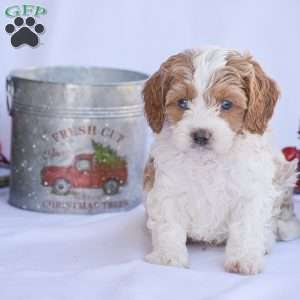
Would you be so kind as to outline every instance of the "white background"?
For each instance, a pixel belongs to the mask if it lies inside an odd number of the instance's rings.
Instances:
[[[24,46],[15,50],[10,44],[8,35],[3,28],[12,20],[5,16],[4,11],[9,6],[25,3],[23,1],[9,0],[1,0],[0,5],[0,140],[4,142],[5,154],[9,153],[10,127],[10,120],[7,115],[5,103],[5,77],[12,68],[36,65],[51,65],[64,64],[108,66],[133,69],[150,73],[156,70],[161,62],[170,55],[187,48],[211,44],[243,50],[249,49],[271,76],[277,80],[282,90],[282,96],[272,123],[279,146],[296,144],[300,103],[298,98],[300,61],[300,0],[210,0],[202,1],[156,0],[152,1],[138,0],[77,1],[73,0],[26,1],[26,4],[40,4],[48,10],[48,14],[37,19],[46,26],[46,31],[41,37],[41,45],[36,48]]]

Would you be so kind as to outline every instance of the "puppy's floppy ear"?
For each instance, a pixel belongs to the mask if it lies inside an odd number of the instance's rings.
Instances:
[[[252,133],[263,134],[267,126],[269,119],[272,117],[274,108],[278,99],[280,95],[280,92],[278,87],[274,80],[273,80],[266,75],[258,63],[252,60],[250,56],[248,62],[252,65],[252,69],[246,79],[247,90],[248,98],[249,98],[248,109],[245,116],[244,125],[245,129]]]
[[[155,133],[159,133],[161,131],[164,121],[165,116],[164,115],[165,98],[165,94],[163,78],[163,71],[161,67],[157,72],[152,75],[146,82],[143,90],[144,104],[144,108],[147,120],[150,126]]]
[[[155,133],[159,133],[162,129],[165,118],[165,112],[166,96],[171,86],[176,82],[191,81],[194,70],[193,61],[194,51],[184,51],[184,52],[176,54],[170,57],[161,65],[159,70],[150,77],[146,82],[143,90],[144,102],[144,106],[146,117],[150,126]]]

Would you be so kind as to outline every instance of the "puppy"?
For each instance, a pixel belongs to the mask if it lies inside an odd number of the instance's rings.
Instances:
[[[145,113],[150,126],[156,135],[144,173],[145,204],[147,215],[147,226],[152,234],[153,252],[146,256],[146,260],[152,263],[176,266],[188,266],[187,239],[213,244],[226,244],[225,255],[225,270],[248,275],[260,273],[263,268],[263,256],[270,251],[275,240],[288,240],[296,238],[300,235],[300,225],[294,214],[292,199],[292,188],[296,180],[296,164],[285,161],[281,152],[272,146],[268,124],[279,96],[279,90],[277,84],[267,76],[258,63],[249,55],[243,55],[236,51],[218,48],[209,48],[200,50],[190,50],[170,57],[146,83],[143,92]]]

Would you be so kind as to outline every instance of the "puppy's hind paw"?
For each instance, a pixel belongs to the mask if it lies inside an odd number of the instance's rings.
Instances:
[[[147,255],[146,254],[145,260],[153,264],[158,264],[171,266],[182,267],[188,268],[188,257],[187,253],[178,253],[168,254],[161,253],[157,251],[154,251]]]
[[[257,260],[237,259],[227,259],[224,266],[226,271],[232,273],[238,273],[244,275],[255,275],[262,272],[263,268],[263,263],[261,259]]]
[[[278,220],[278,226],[277,233],[278,239],[284,241],[288,241],[296,239],[300,237],[300,222],[296,217],[292,217],[291,219],[285,221],[283,220]]]

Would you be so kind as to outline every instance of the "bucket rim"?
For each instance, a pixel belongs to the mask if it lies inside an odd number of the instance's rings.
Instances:
[[[87,65],[49,65],[51,66],[45,65],[47,66],[34,66],[18,68],[14,69],[10,71],[7,77],[8,80],[14,79],[21,80],[26,82],[39,83],[53,85],[57,85],[70,86],[68,85],[77,86],[108,87],[114,86],[118,86],[137,85],[142,84],[149,78],[148,74],[143,72],[130,69],[101,66]],[[34,72],[50,70],[54,70],[55,69],[68,69],[81,70],[79,69],[88,70],[108,71],[119,72],[124,72],[130,74],[134,74],[142,78],[138,80],[127,80],[123,81],[91,83],[77,81],[75,82],[67,82],[56,80],[45,80],[41,78],[33,78],[23,73],[30,72]]]

